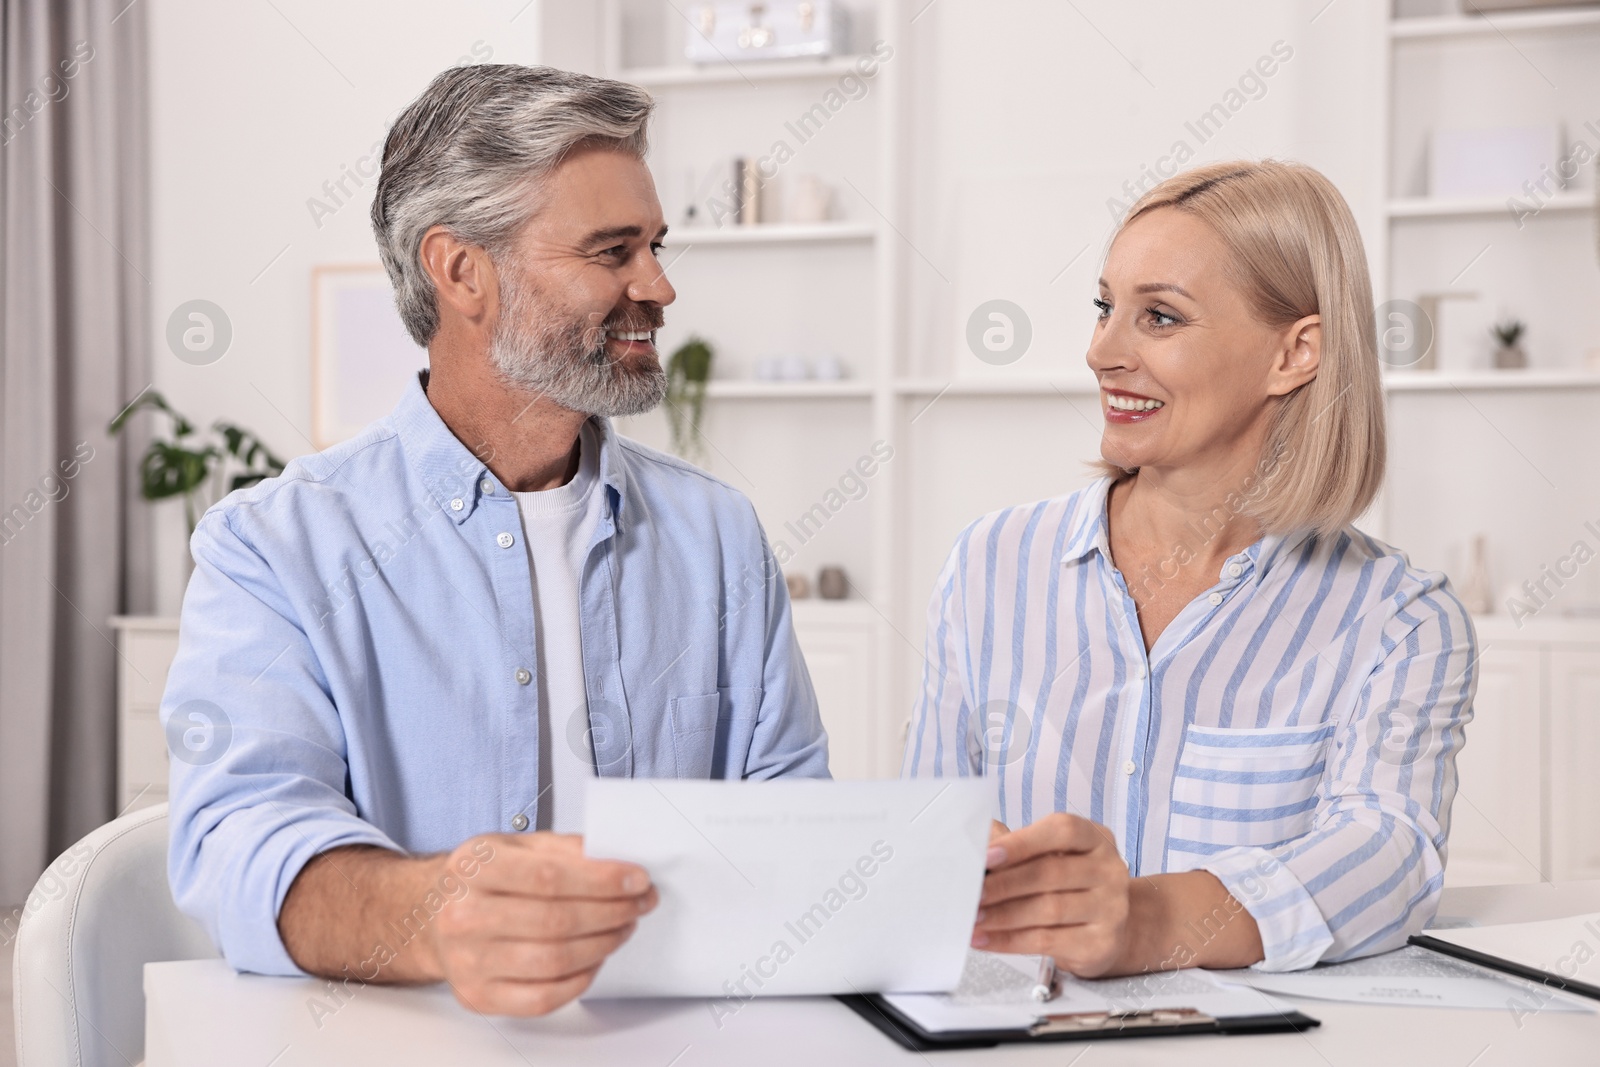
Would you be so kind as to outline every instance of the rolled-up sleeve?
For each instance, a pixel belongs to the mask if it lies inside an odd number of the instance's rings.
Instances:
[[[195,567],[185,595],[178,653],[171,667],[160,711],[171,755],[168,874],[178,907],[203,925],[224,957],[236,970],[279,975],[303,975],[284,947],[276,927],[279,910],[294,878],[312,857],[334,847],[364,843],[401,851],[387,835],[359,817],[344,788],[348,774],[344,734],[308,636],[266,560],[230,524],[230,512],[215,509],[203,518],[190,541]]]
[[[1318,795],[1312,830],[1272,848],[1240,847],[1216,853],[1198,866],[1213,873],[1256,920],[1265,950],[1257,969],[1281,972],[1400,947],[1436,913],[1442,884],[1451,805],[1457,789],[1455,758],[1463,743],[1477,681],[1477,646],[1469,615],[1441,583],[1428,584],[1399,608],[1384,630],[1381,658],[1368,678],[1348,719],[1339,720]]]

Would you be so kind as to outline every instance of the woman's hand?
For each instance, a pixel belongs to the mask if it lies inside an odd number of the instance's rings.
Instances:
[[[1062,969],[1083,978],[1190,967],[1232,968],[1249,966],[1263,959],[1263,943],[1255,920],[1214,874],[1199,870],[1132,878],[1108,828],[1076,816],[1056,812],[1016,832],[994,822],[991,827],[988,867],[972,941],[973,947],[1004,953],[1051,955]]]
[[[1053,813],[1020,830],[1006,831],[998,823],[992,828],[986,875],[972,941],[973,947],[1003,953],[1052,955],[1060,967],[1080,977],[1096,977],[1118,968],[1128,953],[1131,877],[1108,828],[1071,814]]]

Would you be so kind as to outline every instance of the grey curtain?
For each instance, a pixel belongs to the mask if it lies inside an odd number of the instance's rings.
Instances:
[[[150,609],[150,520],[130,481],[141,441],[109,439],[104,428],[124,402],[150,383],[149,373],[144,4],[127,0],[0,0],[0,421],[0,814],[0,903],[21,903],[48,862],[77,838],[114,815],[116,656],[108,616]]]

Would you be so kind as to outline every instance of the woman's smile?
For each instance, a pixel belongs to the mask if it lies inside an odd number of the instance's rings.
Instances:
[[[1159,414],[1165,407],[1165,401],[1119,389],[1102,388],[1105,397],[1104,416],[1107,422],[1125,424],[1145,421]]]

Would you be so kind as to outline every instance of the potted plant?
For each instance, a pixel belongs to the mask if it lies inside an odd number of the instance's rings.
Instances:
[[[1519,342],[1525,330],[1525,324],[1519,320],[1509,319],[1492,327],[1491,332],[1499,344],[1494,355],[1494,367],[1498,369],[1518,369],[1527,367],[1527,357]]]
[[[229,483],[229,491],[243,488],[281,473],[285,464],[268,449],[256,435],[233,424],[219,421],[211,428],[221,439],[214,441],[188,440],[196,433],[193,424],[168,404],[159,391],[145,390],[110,422],[107,430],[115,436],[136,411],[156,408],[171,418],[171,439],[153,438],[140,461],[141,496],[150,502],[179,496],[183,498],[188,529],[191,536],[201,513],[201,492],[212,475],[221,476],[229,466],[236,470]]]
[[[666,401],[673,451],[684,458],[693,461],[705,458],[704,439],[701,432],[705,399],[714,353],[710,345],[697,336],[691,336],[688,341],[671,354],[666,369],[668,384]]]

